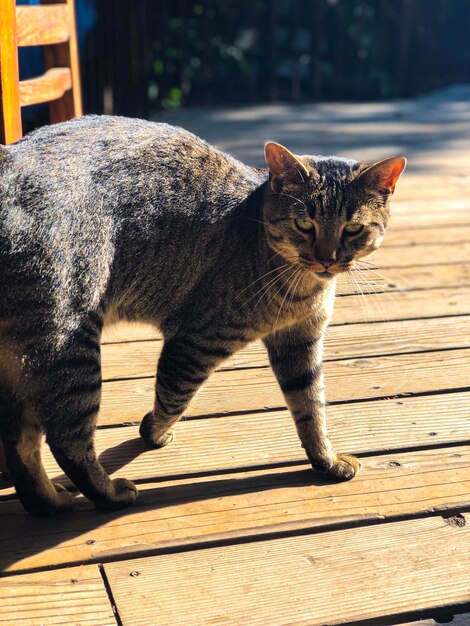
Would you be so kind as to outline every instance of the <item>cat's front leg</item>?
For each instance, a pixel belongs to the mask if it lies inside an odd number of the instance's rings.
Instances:
[[[162,447],[171,442],[174,437],[174,431],[172,427],[180,418],[199,387],[203,384],[215,367],[233,352],[227,347],[227,343],[216,341],[211,337],[189,335],[191,336],[179,336],[166,341],[162,350],[158,364],[154,406],[153,410],[144,417],[140,426],[140,434],[147,443],[154,447]]]
[[[270,361],[295,422],[299,437],[313,468],[338,480],[350,480],[360,468],[360,463],[355,457],[344,454],[336,454],[327,434],[324,384],[322,368],[323,332],[322,325],[314,318],[267,336],[264,341],[268,351]]]

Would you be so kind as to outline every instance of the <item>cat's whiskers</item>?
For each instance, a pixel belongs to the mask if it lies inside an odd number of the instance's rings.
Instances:
[[[279,268],[276,268],[277,274],[266,283],[261,286],[249,299],[244,302],[242,306],[246,305],[260,293],[264,291],[271,286],[277,282],[291,267],[291,263],[286,263],[284,267],[283,265],[279,273]]]
[[[370,296],[370,300],[375,306],[377,308],[380,315],[381,321],[388,321],[389,318],[386,316],[384,308],[378,296],[386,295],[390,295],[389,293],[382,289],[378,292],[370,289],[376,286],[372,281],[371,282],[361,269],[357,268],[358,273],[362,278],[362,282],[366,284],[369,289],[367,295]]]
[[[358,281],[365,285],[372,290],[371,293],[385,293],[383,278],[380,282],[369,277],[369,272],[370,270],[363,268],[356,267],[354,271],[359,277]]]
[[[295,267],[290,264],[287,265],[289,266],[280,273],[273,279],[272,279],[252,296],[248,302],[256,296],[256,295],[261,294],[254,306],[252,312],[254,312],[258,306],[261,301],[263,300],[264,296],[268,294],[276,285],[288,272]]]
[[[247,220],[253,221],[262,225],[264,226],[267,224],[263,221],[259,220],[255,218],[250,217],[246,217]]]
[[[385,276],[376,270],[378,270],[378,266],[370,261],[363,259],[357,259],[355,263],[359,268],[367,270],[376,271],[376,273],[380,274],[383,279],[386,280],[390,280]]]
[[[298,267],[296,271],[288,280],[290,280],[291,281],[289,286],[286,292],[279,308],[278,314],[277,315],[275,325],[276,328],[282,311],[283,306],[285,301],[296,280],[298,278],[298,274],[302,271],[300,267]]]
[[[382,298],[389,302],[384,304],[392,303],[398,310],[402,310],[403,304],[397,297],[397,291],[394,290],[384,290],[379,293],[371,293],[372,299],[376,301],[378,305]],[[383,321],[390,321],[390,318],[387,316],[383,316]],[[401,289],[400,289],[398,291],[401,291],[405,293],[407,292]]]
[[[295,284],[291,292],[291,296],[287,306],[288,310],[292,305],[294,297],[297,289],[302,280],[303,276],[303,271],[300,271],[297,276],[297,279]]]
[[[368,277],[368,274],[371,273],[377,275],[381,280],[386,282],[388,286],[393,289],[390,290],[383,289],[381,293],[386,297],[390,299],[395,303],[399,302],[396,296],[397,293],[406,293],[406,291],[400,287],[391,279],[385,276],[376,270],[369,268],[357,268],[363,270],[363,274],[370,284],[376,285],[374,280],[371,281]],[[367,272],[367,275],[364,273]]]
[[[277,195],[278,195],[291,198],[292,199],[299,203],[303,204],[306,208],[308,208],[306,203],[300,199],[290,194],[283,193],[279,192],[278,192],[274,194]]]
[[[387,316],[381,299],[386,293],[384,289],[379,285],[369,280],[367,276],[362,275],[361,284],[364,285],[367,290],[365,295],[366,299],[375,309],[381,321],[389,321]]]
[[[293,299],[297,290],[297,289],[301,282],[303,277],[304,277],[303,268],[300,269],[303,270],[299,272],[297,281],[292,291],[290,300],[288,304],[288,308],[292,305],[293,301]]]
[[[268,258],[264,263],[264,265],[265,265],[269,264],[272,260],[273,259],[277,256],[281,256],[281,258],[283,258],[280,252],[279,251],[275,251],[273,255]]]
[[[303,183],[305,183],[306,182],[304,177],[301,171],[297,168],[296,169],[296,170],[300,177]]]
[[[364,294],[360,286],[355,277],[349,269],[346,275],[347,275],[349,281],[353,288],[356,292],[360,299],[361,305],[366,322],[368,322],[370,319],[368,304]]]
[[[393,289],[395,293],[398,292],[405,292],[406,290],[402,288],[397,285],[395,280],[385,276],[375,268],[360,268],[373,274],[379,276],[380,279],[386,282],[389,286],[393,284]],[[407,281],[401,277],[400,280],[404,282],[408,287],[408,288],[412,288],[412,285]],[[391,292],[386,292],[389,293]]]
[[[367,260],[363,259],[355,259],[355,263],[361,266],[362,265],[363,265],[367,267],[371,267],[372,269],[376,269],[377,267],[377,265],[372,261]]]
[[[287,276],[279,288],[270,299],[267,303],[267,309],[271,303],[277,296],[283,288],[284,288],[295,273],[295,270],[292,274]],[[296,267],[292,265],[292,269],[294,270],[297,268]]]
[[[289,268],[290,267],[298,267],[298,256],[294,256],[286,253],[291,252],[286,248],[280,248],[280,250],[275,252],[265,263],[269,263],[275,256],[279,256],[288,262],[267,272],[241,291],[239,295],[267,276],[275,272],[280,272],[279,275],[271,279],[256,292],[242,305],[244,306],[260,293],[261,294],[252,311],[255,311],[265,292],[266,294],[271,291],[271,289],[275,287],[277,280],[286,274]],[[278,292],[277,291],[268,303],[268,306],[272,300],[282,288],[282,285]]]
[[[290,265],[290,263],[286,263],[269,271],[264,274],[255,280],[236,295],[238,297],[258,282],[265,278],[265,277]],[[272,259],[276,255],[273,255]]]

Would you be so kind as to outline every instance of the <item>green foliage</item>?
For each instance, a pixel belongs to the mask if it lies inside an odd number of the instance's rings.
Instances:
[[[470,12],[468,0],[398,0],[391,2],[380,0],[209,0],[168,2],[153,4],[153,11],[161,10],[159,31],[153,43],[154,57],[148,92],[149,98],[157,108],[174,109],[183,105],[275,100],[342,99],[361,99],[408,96],[441,86],[447,82],[469,80],[470,55],[463,25]],[[443,67],[446,62],[449,70],[436,71],[437,66]]]

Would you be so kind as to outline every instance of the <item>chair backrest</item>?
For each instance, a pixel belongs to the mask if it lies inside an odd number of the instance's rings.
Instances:
[[[52,124],[82,115],[78,52],[75,19],[74,0],[66,0],[59,2],[52,0],[41,0],[41,4],[36,6],[16,6],[16,0],[0,0],[0,143],[5,144],[14,142],[22,137],[21,107],[45,102],[49,102],[49,116]],[[18,48],[25,46],[43,46],[46,73],[38,77],[23,81],[19,81]]]

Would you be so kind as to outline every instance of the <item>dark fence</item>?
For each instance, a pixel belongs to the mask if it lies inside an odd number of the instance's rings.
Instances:
[[[470,0],[205,0],[85,0],[94,9],[94,25],[81,44],[84,104],[86,111],[148,116],[157,110],[182,106],[283,101],[363,99],[412,96],[453,83],[470,81],[470,47],[467,42],[470,17]]]

